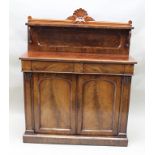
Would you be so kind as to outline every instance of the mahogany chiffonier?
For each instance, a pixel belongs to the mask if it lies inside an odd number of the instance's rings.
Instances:
[[[22,140],[27,143],[48,143],[71,144],[107,145],[116,146],[127,146],[128,142],[127,135],[127,124],[129,104],[131,79],[136,61],[129,56],[130,39],[132,27],[132,22],[125,23],[103,22],[98,22],[88,15],[86,11],[82,8],[75,10],[72,16],[70,16],[65,20],[57,20],[35,19],[29,16],[26,24],[28,28],[28,50],[24,55],[20,57],[22,65],[22,69],[24,76],[24,97],[26,130]]]

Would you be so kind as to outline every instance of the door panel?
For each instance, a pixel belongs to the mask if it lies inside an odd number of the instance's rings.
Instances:
[[[65,76],[61,75],[53,74],[34,74],[33,78],[34,80],[34,101],[35,121],[35,131],[39,133],[49,133],[70,134],[75,133],[75,90],[76,84],[75,77],[72,75]]]
[[[119,106],[120,100],[121,79],[122,78],[115,76],[100,76],[98,75],[94,76],[82,75],[84,76],[79,76],[78,83],[78,134],[100,135],[117,135],[118,121]]]

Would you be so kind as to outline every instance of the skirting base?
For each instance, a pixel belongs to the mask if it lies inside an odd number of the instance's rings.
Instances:
[[[29,134],[25,133],[23,137],[23,142],[26,143],[36,143],[53,144],[74,144],[89,145],[93,145],[110,146],[127,146],[128,144],[128,139],[123,137],[107,137],[87,136],[83,136],[75,135],[77,136],[71,135],[57,135],[39,134]]]

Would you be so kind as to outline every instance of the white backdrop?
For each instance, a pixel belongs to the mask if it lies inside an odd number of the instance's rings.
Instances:
[[[144,153],[144,88],[144,76],[145,72],[144,67],[144,56],[145,58],[144,49],[145,49],[144,45],[145,23],[144,18],[145,14],[144,9],[144,0],[93,0],[95,1],[87,0],[24,0],[10,0],[10,139],[11,143],[23,144],[21,142],[22,135],[24,131],[24,122],[23,89],[23,82],[20,63],[19,58],[27,49],[27,29],[25,25],[24,25],[27,20],[27,16],[31,15],[32,17],[37,18],[48,18],[65,19],[72,14],[74,10],[81,7],[86,10],[87,10],[88,14],[96,20],[105,21],[109,21],[126,22],[131,19],[135,28],[132,32],[130,54],[139,62],[135,67],[135,75],[132,80],[131,99],[129,119],[128,129],[129,139],[129,147],[121,150],[122,154],[133,151],[135,154],[135,150],[140,153]],[[76,146],[72,146],[73,151],[75,149],[75,153],[83,153],[78,151]],[[115,150],[110,150],[112,154],[120,150],[116,148]],[[109,150],[106,146],[102,153],[106,151],[107,154]],[[87,148],[90,149],[89,145]],[[53,146],[57,147],[56,145]]]

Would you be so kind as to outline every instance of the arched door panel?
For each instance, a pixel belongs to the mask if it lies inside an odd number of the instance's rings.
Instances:
[[[75,90],[76,84],[75,77],[71,75],[68,76],[55,74],[34,74],[34,102],[35,122],[35,131],[39,133],[52,133],[57,134],[55,133],[70,134],[75,133]]]
[[[120,77],[114,76],[101,76],[97,75],[95,76],[91,75],[91,76],[84,75],[79,77],[78,84],[78,134],[100,135],[116,135],[117,133],[119,107],[120,99],[121,79]]]

